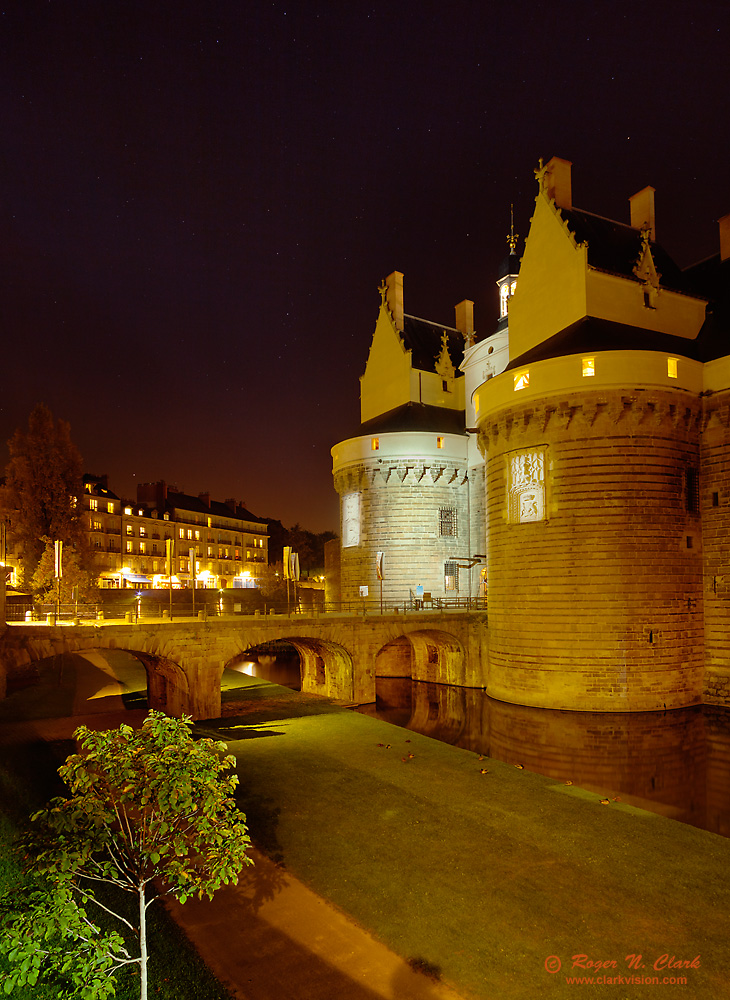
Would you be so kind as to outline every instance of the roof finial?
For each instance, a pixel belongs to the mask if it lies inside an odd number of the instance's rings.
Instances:
[[[519,235],[514,232],[513,203],[510,206],[510,233],[507,238],[510,254],[512,255],[516,254],[516,250],[517,240],[519,239]]]

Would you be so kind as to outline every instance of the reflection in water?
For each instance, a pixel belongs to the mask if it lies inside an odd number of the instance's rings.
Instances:
[[[658,713],[587,713],[531,708],[493,701],[483,691],[393,678],[377,678],[377,706],[366,706],[361,711],[442,741],[510,763],[521,763],[528,769],[585,788],[725,836],[730,836],[730,711],[707,705]]]
[[[264,654],[249,650],[244,654],[242,659],[237,660],[229,665],[229,669],[287,687],[297,691],[301,690],[300,662],[298,654],[294,651],[290,653],[280,653],[276,655]]]

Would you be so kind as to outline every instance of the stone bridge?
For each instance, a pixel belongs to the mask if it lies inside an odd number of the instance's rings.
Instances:
[[[22,672],[34,661],[62,653],[109,648],[127,650],[144,664],[148,681],[148,705],[174,716],[188,714],[196,719],[219,718],[221,711],[221,679],[224,668],[251,648],[273,640],[288,641],[300,655],[302,690],[320,694],[345,702],[363,704],[375,701],[375,676],[406,677],[445,684],[482,688],[487,686],[487,629],[486,612],[443,611],[400,614],[346,616],[337,614],[282,616],[234,616],[178,622],[153,620],[130,624],[97,622],[72,625],[9,624],[0,636],[0,698],[5,696],[7,677]]]

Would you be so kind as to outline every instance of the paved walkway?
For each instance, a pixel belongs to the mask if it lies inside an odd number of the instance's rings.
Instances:
[[[255,850],[250,853],[256,865],[243,872],[236,887],[223,887],[211,901],[189,900],[184,906],[168,900],[168,910],[183,928],[205,962],[237,1000],[382,1000],[459,1000],[460,994],[416,971],[334,907]]]

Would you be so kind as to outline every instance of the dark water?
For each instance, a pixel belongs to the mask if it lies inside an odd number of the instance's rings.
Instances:
[[[297,690],[301,690],[300,662],[298,656],[295,652],[291,654],[280,654],[274,657],[272,656],[262,655],[255,658],[244,658],[236,661],[230,668],[244,674]]]
[[[656,713],[588,713],[538,709],[511,705],[490,699],[481,691],[393,678],[377,678],[377,705],[362,707],[360,711],[442,741],[555,778],[621,801],[726,836],[730,836],[730,710],[707,706]]]

